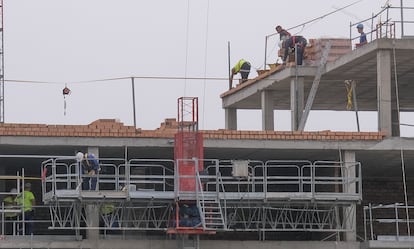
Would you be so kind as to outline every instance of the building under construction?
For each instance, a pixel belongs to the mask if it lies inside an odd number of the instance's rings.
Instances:
[[[0,198],[22,195],[25,183],[30,182],[37,201],[34,219],[26,219],[24,206],[1,204],[1,248],[283,248],[414,248],[411,225],[414,169],[414,139],[400,136],[400,113],[414,110],[412,94],[414,90],[414,39],[403,35],[396,37],[394,23],[385,22],[373,27],[369,43],[356,49],[352,48],[354,37],[348,40],[330,39],[313,39],[308,50],[308,59],[304,65],[275,65],[264,71],[257,77],[235,87],[221,95],[226,117],[225,130],[198,130],[198,97],[182,97],[177,100],[177,119],[166,119],[157,130],[144,130],[110,119],[102,119],[86,125],[0,124]],[[358,111],[377,111],[378,132],[305,131],[305,126],[310,110],[354,111],[358,118]],[[237,113],[238,109],[256,109],[262,112],[262,131],[237,131]],[[274,131],[274,110],[291,110],[291,131]],[[94,154],[100,165],[99,173],[90,175],[85,172],[84,159],[75,157],[77,151]],[[82,184],[92,178],[98,179],[96,190],[86,190]],[[33,233],[27,234],[27,226],[35,225]],[[17,192],[9,193],[15,187]]]

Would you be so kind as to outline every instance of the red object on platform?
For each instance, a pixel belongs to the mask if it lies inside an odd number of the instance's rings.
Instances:
[[[201,133],[195,132],[178,132],[175,136],[175,158],[177,163],[177,167],[179,178],[179,191],[196,191],[196,171],[198,172],[203,171],[203,163],[202,159],[204,158],[203,147],[203,137]],[[194,159],[195,158],[199,159],[197,168],[196,162]]]

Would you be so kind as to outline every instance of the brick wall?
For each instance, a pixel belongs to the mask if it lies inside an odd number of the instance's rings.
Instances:
[[[165,138],[173,138],[178,129],[178,125],[175,119],[167,119],[162,123],[160,127],[154,130],[144,130],[131,126],[127,126],[115,119],[99,119],[87,125],[57,125],[35,124],[16,124],[6,123],[0,124],[0,136],[28,136],[51,137],[128,137]],[[325,131],[307,132],[289,131],[246,131],[218,129],[220,130],[200,130],[203,135],[204,139],[241,139],[264,140],[382,140],[386,134],[382,132],[336,132],[327,130]]]

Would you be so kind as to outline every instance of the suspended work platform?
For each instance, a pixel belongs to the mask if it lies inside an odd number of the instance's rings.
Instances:
[[[361,166],[358,162],[351,163],[324,161],[271,161],[203,160],[194,159],[193,165],[198,165],[203,161],[204,171],[196,171],[193,177],[179,175],[180,160],[134,159],[129,160],[100,158],[101,171],[97,176],[98,180],[97,190],[82,190],[82,181],[90,176],[79,174],[80,166],[75,159],[58,158],[45,161],[42,166],[43,178],[43,201],[49,206],[53,220],[50,229],[66,229],[85,230],[98,228],[88,226],[89,221],[83,210],[91,206],[100,213],[101,219],[106,220],[99,228],[113,230],[165,231],[170,234],[212,234],[231,231],[297,231],[336,232],[347,231],[345,224],[351,220],[347,213],[351,214],[354,207],[362,199]],[[183,177],[194,183],[195,190],[180,189],[180,182]],[[102,212],[110,204],[111,212]]]

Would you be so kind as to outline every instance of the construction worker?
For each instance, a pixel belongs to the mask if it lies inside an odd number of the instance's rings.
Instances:
[[[360,47],[366,44],[367,44],[367,40],[366,35],[363,30],[364,26],[361,23],[356,26],[357,30],[360,35],[359,39],[359,43],[357,43],[355,44],[356,48]]]
[[[82,186],[82,190],[96,190],[97,180],[97,175],[99,171],[99,163],[94,154],[88,153],[84,153],[84,154],[83,158],[81,162],[82,167],[83,175],[87,175],[83,178]],[[77,157],[80,155],[78,151],[77,156]]]
[[[114,204],[105,202],[106,203],[103,203],[100,209],[101,216],[100,219],[100,227],[104,227],[104,230],[100,232],[107,234],[105,233],[114,234],[119,234],[119,231],[117,230],[112,229],[108,229],[108,227],[115,228],[119,228],[119,225],[118,220],[116,216],[116,209]]]
[[[279,25],[277,26],[275,27],[277,28],[275,28],[277,32],[279,35],[280,41],[283,41],[289,38],[291,35],[288,31],[284,29]]]
[[[33,230],[34,226],[33,222],[34,216],[35,196],[34,195],[31,191],[31,184],[32,183],[28,182],[24,184],[24,191],[18,195],[17,196],[15,200],[18,205],[22,206],[23,210],[23,214],[25,223],[25,235],[29,235],[33,234]]]
[[[245,83],[243,82],[247,81],[249,73],[250,73],[251,64],[247,61],[241,58],[231,70],[231,74],[229,84],[229,89],[233,88],[232,87],[232,84],[233,78],[235,74],[240,73],[242,78],[240,83]]]
[[[18,213],[11,210],[16,209],[18,209],[17,204],[15,200],[16,198],[17,193],[17,189],[13,187],[10,191],[10,194],[3,199],[4,207],[5,211],[6,211],[4,215],[6,221],[5,222],[5,228],[6,234],[10,235],[14,234],[13,223],[13,222],[17,220]]]
[[[283,64],[286,64],[286,60],[289,54],[293,53],[294,51],[295,55],[296,65],[302,65],[303,61],[303,57],[305,48],[307,44],[307,40],[302,36],[290,36],[289,38],[284,41],[282,46],[284,50],[283,60]]]

